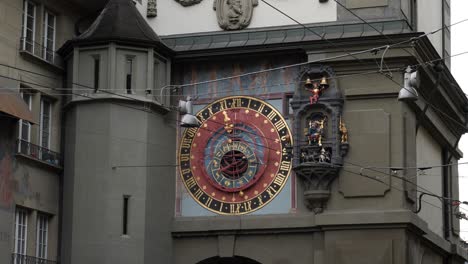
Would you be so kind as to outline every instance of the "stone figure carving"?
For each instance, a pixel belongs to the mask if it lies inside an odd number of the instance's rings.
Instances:
[[[148,0],[147,7],[147,17],[149,18],[158,16],[157,15],[157,4],[156,0]]]
[[[247,27],[250,23],[252,16],[253,12],[253,8],[258,5],[258,0],[214,0],[213,8],[217,13],[217,17],[219,26],[225,30],[238,30]]]
[[[176,0],[176,2],[177,2],[183,6],[186,6],[184,7],[194,5],[199,3],[203,0]]]

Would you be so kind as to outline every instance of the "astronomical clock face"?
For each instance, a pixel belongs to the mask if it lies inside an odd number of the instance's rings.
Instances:
[[[233,215],[245,214],[258,210],[275,198],[285,185],[290,173],[292,164],[288,149],[292,144],[292,139],[290,131],[283,117],[268,103],[252,97],[239,96],[224,98],[214,102],[200,111],[197,116],[201,123],[200,128],[189,128],[185,130],[180,144],[179,159],[181,177],[189,193],[203,207],[218,214]]]

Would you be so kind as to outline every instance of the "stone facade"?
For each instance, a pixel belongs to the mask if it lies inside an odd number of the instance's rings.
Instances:
[[[455,146],[465,130],[467,101],[449,71],[449,59],[443,65],[418,67],[421,83],[417,92],[433,106],[426,108],[424,101],[400,102],[397,97],[404,80],[404,69],[450,54],[445,30],[440,36],[422,37],[419,31],[429,32],[446,25],[450,3],[442,0],[442,6],[431,6],[420,1],[381,0],[301,1],[282,1],[277,7],[308,25],[305,30],[261,1],[158,1],[157,16],[153,16],[156,1],[111,0],[106,4],[102,1],[71,1],[67,4],[50,1],[0,1],[0,10],[7,10],[7,16],[0,16],[0,53],[7,67],[0,66],[0,87],[15,88],[29,104],[39,124],[32,125],[1,117],[0,153],[0,259],[14,264],[38,257],[67,264],[88,263],[198,263],[203,264],[226,263],[430,263],[463,263],[468,257],[460,243],[458,209],[424,193],[458,199],[457,166],[437,168],[433,165],[456,163],[462,154]],[[237,114],[243,114],[232,104],[208,108],[212,103],[227,96],[259,99],[275,109],[269,113],[242,119],[251,126],[240,127],[250,131],[269,123],[279,131],[287,125],[293,136],[277,140],[287,142],[279,150],[263,128],[254,137],[244,136],[247,142],[264,142],[247,153],[263,150],[292,159],[291,166],[268,164],[269,160],[258,159],[253,172],[262,171],[262,166],[279,167],[290,173],[281,179],[281,188],[268,189],[266,175],[259,175],[255,185],[272,192],[270,202],[254,212],[241,215],[232,209],[221,216],[206,207],[214,200],[193,199],[199,192],[185,189],[197,185],[181,179],[189,170],[194,179],[209,175],[181,165],[187,157],[178,152],[186,142],[181,139],[185,129],[179,125],[181,117],[178,101],[190,98],[201,127],[192,129],[194,137],[210,131],[211,125],[223,121],[222,133],[235,135]],[[206,122],[202,111],[226,111],[224,120]],[[245,207],[249,204],[245,193],[254,191],[247,188],[229,194],[227,204],[240,197]],[[429,10],[442,18],[429,21],[422,15]],[[23,10],[33,18],[35,27],[28,31],[28,16],[21,17]],[[374,29],[366,25],[348,10],[372,23]],[[189,22],[182,27],[174,21],[174,16]],[[372,50],[351,56],[348,52],[367,49]],[[261,106],[249,106],[248,111],[262,111]],[[386,45],[407,41],[386,51]],[[438,110],[452,115],[453,119],[446,119]],[[208,140],[219,141],[219,131]],[[223,192],[218,186],[211,199]],[[47,240],[47,255],[40,250]],[[210,156],[209,150],[202,150],[205,159]],[[281,125],[274,113],[282,114]],[[200,192],[210,186],[196,186]],[[434,178],[424,177],[423,169]]]
[[[62,146],[62,87],[64,67],[62,60],[54,51],[74,35],[74,23],[79,17],[83,7],[60,1],[19,1],[0,1],[1,18],[0,27],[0,56],[2,65],[0,71],[0,86],[2,90],[2,97],[6,92],[5,87],[22,97],[32,113],[35,123],[31,124],[10,118],[1,113],[0,158],[1,162],[0,177],[1,214],[0,221],[0,258],[2,263],[17,263],[36,262],[41,258],[54,263],[60,261],[60,252],[61,192],[63,175]],[[26,18],[23,13],[29,14]]]

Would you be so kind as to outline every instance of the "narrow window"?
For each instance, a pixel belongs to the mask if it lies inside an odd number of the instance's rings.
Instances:
[[[22,44],[22,49],[30,52],[34,54],[35,42],[35,37],[36,9],[36,5],[30,1],[26,0],[24,1],[23,14],[23,19]]]
[[[15,215],[15,225],[14,248],[14,264],[21,264],[26,263],[26,257],[27,235],[27,231],[28,213],[25,209],[17,208]]]
[[[133,66],[133,62],[134,58],[130,57],[127,57],[126,62],[126,90],[127,94],[132,94],[132,84]]]
[[[128,233],[128,205],[130,196],[126,195],[124,195],[123,200],[123,228],[122,233],[123,235],[127,235]]]
[[[19,120],[19,132],[18,139],[19,139],[18,146],[18,152],[21,153],[29,155],[29,145],[31,133],[31,123],[28,122],[23,120]],[[29,110],[31,110],[32,102],[32,96],[30,91],[28,90],[23,90],[22,89],[21,96],[27,105]]]
[[[99,88],[99,83],[100,63],[100,57],[98,56],[94,56],[94,92],[98,92],[97,91]]]
[[[42,98],[44,99],[41,99],[41,108],[40,129],[40,146],[47,149],[50,149],[50,145],[51,123],[51,110],[52,106],[50,101],[46,99]]]
[[[156,91],[156,89],[160,89],[160,85],[159,83],[160,79],[159,75],[160,71],[160,65],[159,61],[155,58],[155,60],[153,70],[153,90]]]
[[[37,232],[36,239],[37,239],[36,244],[36,257],[40,259],[47,259],[48,234],[48,226],[49,218],[47,215],[39,213],[37,216],[37,221],[36,228]]]
[[[53,62],[54,60],[55,40],[56,16],[47,11],[45,11],[44,14],[44,33],[43,54],[43,58],[49,62]]]
[[[153,89],[156,93],[156,91],[161,91],[162,87],[166,86],[166,62],[163,58],[157,57],[155,57],[154,60],[155,61],[154,66],[154,71],[153,75],[154,79],[154,85]]]

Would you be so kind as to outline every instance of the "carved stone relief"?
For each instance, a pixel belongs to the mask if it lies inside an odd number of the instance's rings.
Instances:
[[[253,12],[253,8],[258,5],[258,0],[214,0],[213,8],[217,14],[218,23],[221,28],[225,30],[237,30],[245,28],[249,25],[252,17]]]
[[[183,6],[189,6],[197,4],[201,2],[203,0],[176,0],[176,2],[177,2]]]
[[[147,7],[147,17],[149,18],[158,16],[157,15],[157,4],[156,0],[148,0]]]

